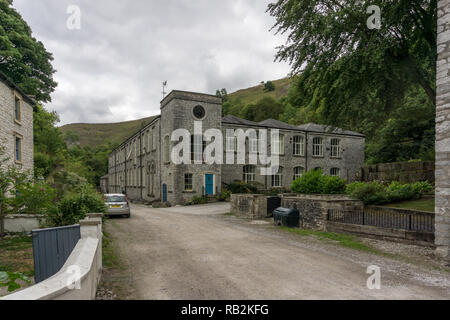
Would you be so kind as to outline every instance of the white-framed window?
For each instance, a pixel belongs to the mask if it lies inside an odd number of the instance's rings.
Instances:
[[[226,152],[236,152],[237,150],[237,138],[234,134],[234,131],[228,130],[226,132]]]
[[[14,96],[14,120],[19,123],[21,122],[21,101],[19,97],[15,95]]]
[[[189,173],[186,173],[184,177],[184,190],[187,191],[192,191],[193,189],[193,174]]]
[[[340,175],[340,169],[338,168],[331,168],[330,171],[330,176],[334,176],[339,177]]]
[[[22,136],[18,134],[14,134],[15,149],[14,156],[15,162],[21,163],[22,161],[22,142],[23,138]]]
[[[249,140],[249,152],[252,153],[258,153],[258,138],[257,133],[254,135],[250,135]]]
[[[202,161],[203,163],[203,155],[204,151],[206,148],[206,141],[203,141],[202,137],[200,134],[199,136],[191,135],[191,161]]]
[[[331,157],[335,158],[339,158],[341,156],[340,145],[340,141],[341,140],[333,138],[335,139],[331,139]]]
[[[284,155],[285,144],[284,143],[284,135],[282,134],[277,135],[279,136],[274,136],[273,139],[271,146],[271,150],[272,154],[275,154]]]
[[[313,156],[320,157],[324,156],[323,155],[323,138],[319,137],[315,137],[314,139],[313,137]]]
[[[283,173],[284,169],[283,167],[279,167],[277,174],[273,175],[272,176],[272,187],[276,188],[278,187],[282,187],[283,185]]]
[[[256,179],[256,166],[252,165],[245,165],[243,169],[243,181],[247,183],[251,183],[255,181]]]
[[[169,136],[166,136],[164,139],[164,151],[165,149],[164,155],[164,159],[165,163],[169,163],[170,161],[170,140]]]
[[[305,152],[305,140],[303,136],[295,136],[293,140],[293,154],[296,156],[304,156]]]
[[[295,167],[294,170],[293,180],[296,180],[297,178],[301,178],[304,172],[304,168],[302,167]]]

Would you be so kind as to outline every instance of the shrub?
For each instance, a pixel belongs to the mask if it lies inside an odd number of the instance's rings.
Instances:
[[[420,194],[426,194],[432,192],[434,189],[432,185],[428,182],[426,181],[422,181],[424,182],[417,182],[412,185],[414,191]]]
[[[378,182],[371,182],[369,183],[364,183],[356,185],[352,185],[350,189],[351,189],[351,193],[349,195],[354,198],[358,199],[362,201],[366,204],[382,204],[390,202],[386,194],[384,185]]]
[[[298,178],[292,183],[291,187],[292,191],[296,193],[315,194],[322,192],[322,179],[323,174],[321,170],[312,170],[304,173],[302,177]]]
[[[43,182],[39,182],[35,183],[31,182],[30,183],[20,184],[16,185],[16,191],[17,193],[15,198],[13,198],[12,204],[16,209],[16,213],[23,214],[46,214],[56,209],[55,203],[56,191],[51,186]]]
[[[396,202],[416,198],[420,196],[420,193],[415,191],[412,184],[402,184],[398,182],[394,181],[386,188],[386,196],[390,203],[391,202]]]
[[[347,195],[351,195],[357,188],[361,187],[367,183],[364,182],[355,182],[348,184],[346,187],[346,193]]]
[[[322,176],[322,193],[327,194],[341,194],[345,193],[346,185],[346,181],[335,176],[328,176],[324,175],[326,176]]]
[[[217,197],[219,201],[229,201],[231,196],[231,192],[229,190],[225,189],[223,190],[222,190],[221,194]]]
[[[78,223],[78,221],[84,218],[87,213],[102,213],[106,212],[106,208],[104,200],[101,194],[100,194],[90,185],[84,185],[79,187],[76,193],[67,194],[58,204],[57,211],[49,214],[47,218],[47,224],[51,226],[64,226]]]
[[[197,196],[194,196],[192,199],[192,204],[197,205],[201,204],[205,204],[206,202],[206,198]]]
[[[314,194],[341,194],[345,192],[346,182],[338,177],[334,177],[328,176],[323,174],[321,170],[315,170],[306,172],[302,177],[297,179],[292,183],[291,187],[292,191],[297,193]]]
[[[258,193],[258,189],[254,186],[246,183],[244,182],[238,182],[236,181],[226,185],[226,190],[230,191],[233,194],[238,194],[245,193],[252,194]]]

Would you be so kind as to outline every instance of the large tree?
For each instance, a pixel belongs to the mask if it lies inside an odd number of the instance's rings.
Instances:
[[[288,34],[288,42],[279,48],[276,59],[291,62],[293,74],[298,75],[294,85],[295,89],[289,101],[292,105],[305,108],[311,113],[320,113],[323,120],[329,124],[341,125],[345,120],[349,127],[357,130],[360,119],[368,119],[366,124],[375,128],[388,119],[389,115],[405,98],[412,86],[419,85],[429,99],[431,107],[435,105],[436,20],[437,16],[436,0],[403,0],[391,1],[377,0],[371,1],[370,5],[377,5],[381,10],[381,29],[370,29],[367,24],[370,14],[366,13],[369,4],[365,1],[349,0],[280,0],[269,5],[268,12],[276,18],[275,29],[279,32]]]
[[[47,102],[51,101],[51,94],[58,84],[52,79],[55,71],[51,63],[53,60],[52,54],[48,52],[42,43],[33,37],[31,29],[16,10],[11,6],[12,0],[0,0],[0,71],[4,72],[10,78],[27,94],[34,97],[38,102]]]

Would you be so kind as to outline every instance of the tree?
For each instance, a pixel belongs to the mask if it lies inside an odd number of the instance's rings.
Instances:
[[[364,119],[364,115],[372,115],[374,108],[387,114],[398,105],[413,84],[417,83],[426,94],[432,106],[435,104],[436,19],[437,15],[436,0],[423,0],[375,1],[371,3],[380,7],[382,15],[381,29],[368,29],[367,24],[368,15],[363,1],[351,0],[317,0],[313,1],[291,0],[280,0],[269,5],[268,12],[277,19],[274,28],[277,32],[288,33],[288,43],[278,49],[276,59],[289,62],[292,67],[292,73],[298,75],[298,79],[295,83],[297,95],[292,97],[296,104],[291,99],[291,104],[319,111],[327,124],[337,124],[349,119],[351,112],[353,119]]]
[[[12,203],[13,198],[11,196],[14,194],[15,186],[27,180],[27,176],[25,173],[21,173],[15,166],[10,164],[10,159],[5,156],[5,147],[0,143],[0,235],[4,235],[5,232],[4,221],[5,216],[10,212],[10,206]]]
[[[258,122],[268,119],[274,119],[278,120],[280,116],[284,110],[284,106],[278,101],[270,97],[264,97],[254,104],[250,104],[241,110],[238,116],[242,117],[242,118],[253,121]]]
[[[267,92],[273,91],[275,90],[275,86],[273,82],[271,81],[267,81],[264,86],[264,91]]]
[[[224,88],[220,90],[218,90],[220,89],[216,90],[216,96],[222,98],[223,102],[224,102],[228,101],[228,94],[226,89]]]
[[[4,72],[11,79],[27,94],[34,97],[38,102],[48,102],[52,100],[50,95],[55,89],[57,84],[53,79],[53,74],[56,72],[51,63],[54,60],[52,54],[47,51],[42,43],[33,37],[31,29],[16,10],[11,7],[12,1],[0,0],[0,71]]]

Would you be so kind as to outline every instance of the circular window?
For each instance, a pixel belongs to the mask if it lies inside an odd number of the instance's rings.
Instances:
[[[194,107],[193,112],[194,116],[198,119],[202,119],[204,118],[206,113],[205,114],[205,110],[202,106],[198,105],[199,106]]]

